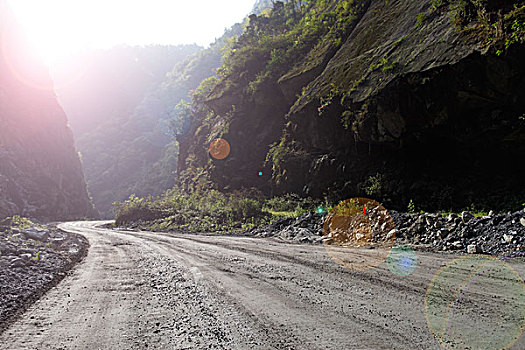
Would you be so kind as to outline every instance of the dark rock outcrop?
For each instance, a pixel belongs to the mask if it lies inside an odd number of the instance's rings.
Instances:
[[[321,42],[303,56],[294,58],[286,73],[265,80],[260,88],[252,94],[249,87],[269,61],[262,52],[255,60],[230,59],[245,69],[220,80],[205,103],[216,115],[196,122],[192,131],[181,143],[181,148],[190,150],[178,164],[183,168],[192,162],[205,168],[207,160],[206,147],[217,136],[223,137],[232,143],[231,157],[210,167],[211,178],[222,190],[254,186],[273,194],[292,192],[318,197],[329,195],[336,199],[360,196],[372,197],[395,209],[405,209],[411,198],[424,210],[465,208],[473,204],[503,210],[519,207],[525,195],[525,163],[520,161],[525,153],[525,52],[522,35],[514,23],[524,23],[525,7],[493,4],[482,9],[469,9],[483,4],[469,1],[463,13],[458,13],[457,1],[444,1],[434,8],[428,0],[392,1],[372,0],[351,2],[356,11],[349,19],[340,44],[334,39]],[[325,17],[338,16],[329,4]],[[474,14],[484,12],[483,19]],[[265,176],[256,177],[260,169]]]
[[[5,2],[0,0],[0,165],[0,218],[12,215],[20,215],[52,220],[77,218],[94,215],[93,207],[88,196],[80,161],[73,143],[73,137],[65,114],[58,103],[49,74],[47,69],[31,51]]]
[[[302,151],[298,156],[291,155],[280,167],[290,170],[280,185],[282,191],[303,191],[318,197],[328,188],[339,190],[341,195],[365,194],[379,198],[401,209],[413,198],[427,209],[462,207],[477,203],[485,207],[502,207],[505,201],[518,203],[523,194],[524,163],[517,161],[525,152],[525,124],[519,118],[525,111],[524,47],[518,45],[510,48],[504,55],[496,56],[482,35],[473,31],[461,31],[451,22],[449,8],[439,8],[431,13],[427,1],[374,1],[346,41],[329,62],[323,72],[309,83],[306,94],[290,110],[287,143]],[[381,174],[381,181],[375,189],[368,189],[367,178]],[[323,107],[318,99],[328,95],[334,95],[331,103]],[[418,13],[430,13],[421,23],[417,23]]]

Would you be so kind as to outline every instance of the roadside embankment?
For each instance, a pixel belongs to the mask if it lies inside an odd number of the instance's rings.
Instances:
[[[466,212],[459,214],[452,213],[446,216],[438,214],[422,213],[415,214],[389,211],[395,224],[396,244],[410,245],[423,250],[464,252],[489,254],[493,255],[517,251],[525,249],[525,211],[510,212],[498,215],[491,213],[485,216],[479,217]],[[244,234],[261,237],[274,237],[285,240],[308,243],[322,243],[327,233],[323,231],[326,214],[317,214],[312,212],[299,217],[282,219],[268,225],[262,226],[249,230]],[[371,221],[371,225],[380,225],[380,223]]]
[[[26,310],[28,306],[39,298],[48,290],[62,280],[70,269],[83,259],[87,253],[89,245],[88,240],[79,235],[64,232],[51,225],[38,225],[24,218],[15,217],[0,221],[0,334],[5,330],[9,322]]]

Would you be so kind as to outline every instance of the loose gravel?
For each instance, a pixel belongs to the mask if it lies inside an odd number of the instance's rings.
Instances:
[[[40,226],[23,229],[6,226],[0,226],[0,333],[2,333],[10,322],[18,316],[31,304],[38,299],[48,290],[62,280],[69,270],[85,256],[89,245],[87,240],[82,236],[62,231],[50,226]]]
[[[424,213],[412,214],[393,211],[389,211],[394,221],[396,229],[396,245],[410,245],[420,250],[480,253],[494,255],[510,253],[525,250],[525,211],[512,212],[496,215],[490,212],[488,216],[478,217],[466,212],[444,216],[437,214]],[[323,225],[326,215],[311,212],[296,218],[288,218],[279,220],[271,224],[255,228],[245,232],[245,235],[260,237],[272,237],[287,241],[322,244],[324,236]]]
[[[523,319],[517,311],[522,309],[523,298],[515,294],[522,282],[514,277],[525,273],[523,259],[513,259],[501,264],[506,270],[495,270],[480,277],[466,289],[462,289],[470,275],[471,261],[453,253],[417,252],[417,263],[408,275],[392,271],[387,263],[365,270],[343,268],[318,244],[299,244],[270,237],[265,239],[252,237],[179,233],[137,232],[103,229],[98,222],[62,223],[62,229],[87,236],[91,245],[88,256],[63,281],[32,306],[0,336],[0,349],[12,350],[41,349],[303,349],[376,349],[489,348],[496,340],[502,349],[519,337]],[[449,314],[451,327],[445,343],[435,336],[429,323],[443,317]],[[452,298],[462,292],[462,303],[456,303],[453,315],[449,312]],[[525,337],[520,337],[512,349],[525,349]],[[516,281],[498,277],[497,271],[507,271]],[[498,260],[487,257],[467,256],[472,259]],[[369,249],[358,254],[366,260]],[[430,287],[432,299],[426,298]]]

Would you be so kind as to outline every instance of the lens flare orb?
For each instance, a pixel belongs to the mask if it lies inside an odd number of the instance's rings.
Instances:
[[[463,348],[476,349],[504,349],[509,348],[518,340],[522,333],[525,325],[525,285],[519,274],[507,263],[494,257],[486,256],[467,256],[454,260],[438,271],[429,286],[425,298],[425,315],[430,329],[443,348],[448,349]]]
[[[407,246],[397,246],[393,247],[388,256],[386,262],[388,269],[394,274],[400,276],[408,276],[413,272],[417,265],[417,256],[415,251],[411,248]]]
[[[230,153],[230,144],[226,140],[221,138],[217,138],[211,142],[209,149],[209,153],[211,157],[217,160],[222,160],[228,157]]]

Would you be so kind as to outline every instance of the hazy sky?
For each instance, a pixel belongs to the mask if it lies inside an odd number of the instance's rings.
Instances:
[[[255,0],[88,0],[8,0],[19,21],[24,27],[30,40],[48,63],[74,52],[88,48],[106,48],[120,44],[138,45],[153,44],[188,44],[195,43],[206,46],[222,35],[226,28],[243,19],[253,7]]]

